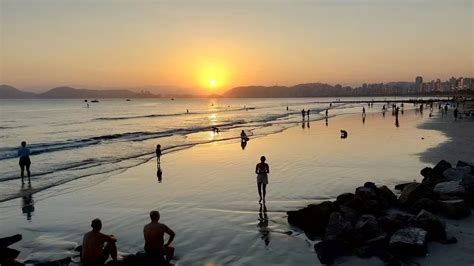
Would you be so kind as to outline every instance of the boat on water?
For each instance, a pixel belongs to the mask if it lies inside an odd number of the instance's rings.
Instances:
[[[131,99],[126,99],[126,101],[131,101]]]
[[[96,99],[89,101],[93,103],[98,103],[100,101]]]

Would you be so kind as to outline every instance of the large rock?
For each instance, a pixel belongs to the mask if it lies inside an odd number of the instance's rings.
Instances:
[[[409,183],[404,183],[395,185],[395,190],[403,191],[403,189],[407,186],[411,184],[415,183],[417,182],[407,182]]]
[[[429,199],[433,198],[433,192],[431,188],[423,184],[417,183],[413,183],[408,185],[403,189],[403,190],[399,198],[399,203],[403,206],[409,206],[416,202],[418,200],[424,198],[429,198]]]
[[[352,193],[344,193],[339,195],[338,195],[336,199],[336,202],[340,205],[344,204],[349,201],[353,199],[354,198],[354,194]]]
[[[437,193],[438,194],[452,195],[457,196],[461,196],[465,194],[465,188],[461,185],[460,185],[459,181],[449,181],[447,182],[443,182],[439,183],[434,187],[433,192]]]
[[[351,223],[342,216],[340,212],[334,212],[330,214],[330,215],[328,223],[326,227],[324,236],[323,240],[342,240],[349,234],[352,229],[352,227]]]
[[[444,179],[445,177],[447,181],[456,181],[460,182],[463,178],[465,174],[466,175],[469,174],[471,170],[469,166],[465,166],[467,167],[461,167],[451,168],[444,171],[443,173]]]
[[[302,209],[295,211],[288,211],[288,222],[292,225],[296,226],[302,229],[310,239],[314,239],[317,236],[322,236],[328,223],[330,214],[335,211],[337,211],[338,207],[336,203],[329,201],[325,201],[320,204],[314,205],[310,205]]]
[[[447,181],[443,174],[444,171],[451,168],[451,164],[450,163],[443,160],[442,160],[432,169],[428,168],[424,168],[421,172],[422,176],[424,176],[424,178],[422,181],[422,183],[430,187],[433,187],[438,183],[442,182]]]
[[[411,212],[416,214],[420,212],[422,210],[426,210],[432,213],[438,213],[439,211],[439,206],[438,202],[435,201],[427,198],[423,198],[418,200],[409,207],[411,208],[409,208]]]
[[[395,232],[392,236],[389,243],[390,250],[394,253],[399,255],[406,256],[422,256],[426,255],[427,251],[427,231],[420,228],[414,227],[405,227]]]
[[[408,226],[414,221],[415,217],[414,215],[405,214],[397,213],[393,213],[388,215],[377,218],[378,223],[380,227],[383,230],[388,234],[391,235],[400,229]]]
[[[413,223],[413,226],[421,228],[427,231],[427,240],[446,240],[446,232],[445,230],[446,226],[444,222],[440,220],[437,216],[423,209],[416,217]]]
[[[379,242],[383,242],[387,236],[387,235],[380,227],[376,218],[372,215],[362,215],[359,220],[355,225],[351,235],[352,241],[356,246],[375,244]]]
[[[377,194],[380,200],[382,201],[385,208],[388,208],[396,204],[397,202],[397,197],[386,185],[379,187],[377,191]]]
[[[471,175],[474,175],[474,165],[463,161],[458,161],[456,165],[456,167],[466,167],[466,166],[470,167],[471,171],[470,172]]]
[[[332,265],[337,257],[346,255],[350,255],[350,249],[344,242],[340,241],[327,240],[323,240],[314,245],[315,252],[317,253],[318,258],[321,263],[321,264]]]
[[[377,195],[374,189],[370,187],[367,187],[363,186],[365,187],[360,187],[356,188],[355,192],[355,196],[360,198],[364,200],[367,200],[375,198]]]
[[[465,201],[461,199],[457,199],[459,200],[451,200],[439,201],[440,205],[441,214],[449,218],[454,219],[461,219],[466,217],[470,215],[471,214],[471,210],[469,205],[465,203]]]

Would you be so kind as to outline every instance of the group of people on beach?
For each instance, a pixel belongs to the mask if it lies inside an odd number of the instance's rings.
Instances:
[[[148,265],[168,265],[173,255],[173,248],[169,246],[173,241],[175,237],[175,232],[166,225],[159,222],[160,218],[160,213],[154,210],[149,213],[150,219],[150,223],[146,224],[143,229],[144,242],[144,249],[145,251],[143,264]],[[102,221],[97,218],[92,220],[91,224],[92,230],[88,232],[84,235],[81,250],[81,261],[84,266],[95,266],[104,265],[109,258],[114,262],[118,261],[117,246],[116,247],[117,238],[113,235],[108,235],[101,232],[102,226]],[[165,234],[168,235],[168,239],[165,244],[164,238]]]

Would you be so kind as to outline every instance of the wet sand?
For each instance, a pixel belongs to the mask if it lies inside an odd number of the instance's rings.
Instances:
[[[355,187],[368,180],[391,187],[398,183],[421,179],[418,171],[429,164],[421,161],[426,150],[431,150],[449,139],[439,131],[416,128],[428,118],[406,110],[404,115],[400,115],[398,128],[390,112],[384,117],[380,114],[367,114],[364,124],[361,115],[342,115],[329,119],[327,127],[324,120],[301,124],[279,133],[251,140],[243,150],[239,141],[213,142],[162,156],[161,167],[164,175],[160,184],[156,176],[157,167],[155,159],[111,176],[94,176],[74,181],[34,194],[34,210],[30,221],[21,213],[24,200],[17,199],[1,203],[0,235],[21,233],[25,239],[12,247],[22,250],[21,259],[44,257],[51,259],[62,257],[81,241],[83,233],[89,230],[90,220],[99,216],[103,222],[103,232],[117,235],[119,250],[124,253],[135,253],[143,248],[142,228],[148,221],[148,212],[153,209],[161,211],[163,221],[178,233],[174,244],[179,265],[319,265],[312,243],[296,229],[288,226],[285,211],[335,197],[342,192],[353,191]],[[447,229],[460,239],[459,244],[440,247],[438,252],[423,260],[436,261],[448,252],[457,258],[458,265],[472,265],[471,259],[464,259],[474,252],[472,223],[465,220]],[[260,155],[266,155],[270,167],[270,171],[266,210],[261,212],[256,189],[254,169]],[[339,264],[381,265],[378,259],[341,258]],[[340,129],[348,130],[348,139],[340,139]],[[460,238],[456,230],[467,230]],[[431,252],[438,248],[436,244],[429,247]]]

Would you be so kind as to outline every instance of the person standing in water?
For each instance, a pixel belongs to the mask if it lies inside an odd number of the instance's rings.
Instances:
[[[269,166],[266,162],[265,164],[266,159],[265,156],[261,156],[260,160],[261,162],[260,163],[256,165],[255,173],[257,174],[257,186],[260,199],[259,198],[259,203],[263,201],[265,204],[266,188],[266,187],[268,183],[268,175],[270,171]],[[262,195],[262,190],[263,192],[263,198]]]
[[[24,171],[26,167],[26,169],[28,177],[28,183],[31,183],[31,177],[30,168],[31,162],[29,157],[31,153],[29,148],[26,148],[26,142],[22,140],[20,149],[18,151],[19,163],[21,171],[21,174],[22,184],[24,184]]]
[[[301,113],[303,121],[305,119],[305,115],[306,113],[304,109],[302,109]]]
[[[161,146],[159,143],[156,147],[156,152],[157,162],[160,163],[160,159],[162,154],[161,147]]]

